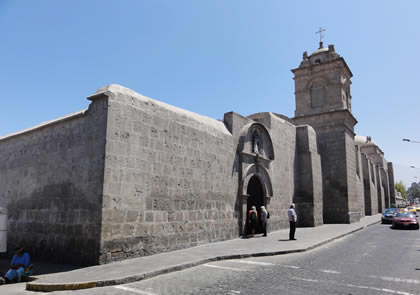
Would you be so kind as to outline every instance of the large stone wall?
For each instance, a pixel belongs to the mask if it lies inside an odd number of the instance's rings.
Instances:
[[[378,201],[378,212],[380,213],[384,211],[385,207],[385,201],[384,192],[381,175],[380,169],[381,169],[379,165],[377,164],[376,163],[375,167],[376,185]]]
[[[348,214],[348,192],[346,159],[344,155],[346,155],[345,144],[346,143],[345,134],[340,131],[334,132],[319,132],[317,129],[319,147],[322,161],[324,198],[324,206],[323,211],[325,223],[347,222],[349,221]]]
[[[354,210],[355,212],[359,211],[360,217],[364,217],[366,211],[365,206],[364,183],[364,177],[363,172],[364,174],[362,159],[362,154],[360,150],[360,147],[356,144],[354,138],[352,142],[353,143],[353,147],[355,155],[355,163],[356,167],[355,169],[356,173],[354,174],[356,191],[355,197],[356,203],[353,204],[355,205]]]
[[[358,221],[362,214],[362,209],[364,201],[363,194],[358,194],[359,189],[356,187],[360,184],[356,182],[356,165],[355,148],[353,128],[355,121],[354,117],[346,110],[341,111],[329,112],[316,115],[296,117],[293,119],[296,124],[307,124],[315,129],[317,137],[318,151],[321,156],[323,184],[323,219],[324,223],[346,223]]]
[[[395,192],[396,192],[395,188],[394,173],[393,164],[390,162],[387,163],[388,177],[389,182],[390,198],[390,204],[391,206],[396,204],[396,197]]]
[[[8,246],[9,252],[19,245],[25,246],[34,259],[63,263],[88,265],[97,263],[101,218],[102,189],[104,162],[104,146],[106,119],[103,104],[91,104],[88,110],[15,134],[0,138],[0,206],[8,209]]]
[[[378,199],[376,186],[375,181],[376,178],[375,173],[374,165],[365,153],[361,153],[362,161],[363,178],[365,203],[365,215],[373,215],[378,213]]]
[[[316,135],[309,126],[299,127],[300,133],[290,119],[277,114],[261,113],[246,117],[233,113],[226,113],[223,121],[210,119],[145,97],[121,86],[110,85],[88,98],[93,101],[88,110],[0,139],[1,178],[2,192],[0,205],[9,209],[9,248],[22,244],[29,248],[35,258],[67,263],[82,264],[106,263],[131,257],[148,255],[246,235],[247,211],[250,204],[250,178],[257,177],[262,186],[262,203],[271,213],[270,230],[277,230],[288,226],[287,209],[295,201],[304,226],[322,224],[322,193],[320,159],[316,147]],[[304,189],[305,196],[297,192],[297,186],[307,181],[311,183]],[[257,131],[260,151],[255,151],[254,135]],[[299,140],[306,143],[299,154],[296,147]],[[307,174],[299,179],[302,170]]]
[[[371,176],[371,181],[370,183],[365,180],[364,185],[365,193],[365,197],[371,199],[375,206],[371,211],[372,214],[379,213],[393,204],[395,204],[395,194],[393,168],[392,163],[389,163],[385,160],[383,151],[379,147],[370,137],[357,136],[357,141],[361,151],[366,159],[367,163],[363,166],[364,173],[369,173]]]
[[[123,87],[114,85],[99,91],[105,93],[91,98],[94,100],[103,100],[108,102],[108,120],[104,185],[103,220],[100,255],[100,262],[104,263],[129,257],[147,255],[196,245],[204,242],[224,240],[238,236],[238,227],[235,215],[235,206],[238,183],[235,177],[235,146],[232,136],[222,122],[194,114],[145,97]]]
[[[389,208],[390,206],[390,196],[389,181],[388,177],[387,164],[385,164],[385,166],[380,169],[380,172],[383,189],[384,195],[384,206],[385,208]]]
[[[111,85],[90,98],[94,101],[106,101],[108,117],[104,186],[103,219],[100,253],[100,262],[105,263],[130,257],[148,255],[236,237],[246,234],[247,188],[249,176],[257,175],[264,188],[264,204],[270,212],[270,229],[275,230],[288,226],[287,210],[294,197],[296,170],[296,126],[270,113],[256,114],[247,118],[234,113],[225,114],[224,122],[208,118],[147,98],[121,86]],[[252,152],[252,134],[254,129],[262,132],[260,156]]]
[[[362,179],[362,172],[360,168],[360,160],[358,159],[359,153],[355,148],[354,133],[349,131],[345,132],[346,146],[346,154],[345,154],[347,174],[346,177],[347,181],[348,201],[347,199],[348,207],[348,223],[358,222],[363,215],[364,217],[364,195],[363,190],[361,186],[363,184]]]
[[[296,191],[294,199],[296,204],[296,210],[300,213],[300,217],[298,220],[298,226],[317,226],[323,224],[323,201],[322,180],[321,159],[317,149],[316,133],[309,125],[297,126],[297,166],[295,182],[297,183],[296,187]]]

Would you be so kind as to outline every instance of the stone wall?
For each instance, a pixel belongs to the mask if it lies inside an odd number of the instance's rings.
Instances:
[[[174,250],[200,244],[230,239],[246,234],[248,186],[249,177],[257,176],[263,187],[262,203],[270,212],[270,231],[288,227],[287,210],[294,201],[301,219],[316,225],[321,224],[322,214],[320,158],[316,148],[315,132],[309,127],[301,127],[306,144],[298,161],[297,157],[297,129],[288,118],[273,113],[261,113],[246,117],[233,113],[226,113],[223,121],[210,119],[145,97],[121,86],[110,85],[88,98],[93,101],[88,110],[56,120],[17,134],[0,139],[1,178],[2,192],[0,203],[9,210],[9,249],[21,244],[29,248],[34,258],[57,262],[90,265]],[[312,165],[311,170],[306,176],[312,182],[306,189],[305,200],[297,194],[297,179],[302,170]],[[253,133],[259,131],[260,150],[255,154]]]
[[[365,153],[361,153],[362,159],[363,181],[364,186],[365,208],[365,215],[373,215],[378,213],[378,200],[377,191],[376,187],[375,180],[376,179],[374,166],[372,162]]]
[[[387,166],[386,164],[384,167],[380,169],[381,178],[383,190],[384,200],[384,208],[389,208],[390,206],[390,191],[388,175]]]
[[[271,213],[270,230],[276,230],[288,226],[287,210],[294,197],[296,170],[296,126],[270,113],[255,114],[247,118],[235,113],[226,113],[223,122],[192,113],[143,96],[121,86],[112,85],[98,91],[91,99],[95,101],[105,101],[108,107],[108,119],[104,184],[103,223],[101,239],[100,262],[105,263],[131,257],[148,255],[218,241],[235,238],[245,233],[247,210],[247,188],[249,176],[256,175],[262,183],[264,192],[263,203]],[[254,129],[260,132],[261,147],[259,158],[252,150],[252,134]]]
[[[150,99],[118,85],[111,85],[99,90],[89,98],[92,102],[87,110],[0,139],[0,206],[9,209],[9,249],[22,244],[29,249],[34,258],[57,262],[89,265],[154,254],[232,238],[247,234],[247,212],[253,204],[264,205],[270,213],[269,230],[276,230],[288,227],[287,211],[291,203],[295,203],[300,226],[316,226],[326,223],[358,221],[363,214],[373,214],[381,210],[391,198],[389,173],[393,171],[375,147],[355,147],[353,128],[356,121],[349,111],[342,110],[291,119],[275,113],[258,113],[247,117],[231,112],[224,115],[223,121],[209,118]]]
[[[347,173],[346,177],[347,181],[348,199],[348,209],[349,223],[358,222],[363,215],[364,217],[364,195],[362,187],[363,183],[362,178],[362,172],[360,168],[360,162],[359,158],[360,155],[357,147],[357,151],[354,139],[354,133],[350,131],[345,132],[346,146],[346,152],[345,156],[346,160],[346,165]]]
[[[270,213],[271,218],[269,224],[270,230],[278,230],[289,226],[287,214],[290,204],[295,202],[295,194],[296,186],[295,179],[297,175],[297,171],[296,150],[297,146],[296,137],[296,126],[287,118],[277,114],[269,113],[259,113],[248,117],[265,125],[270,132],[275,156],[275,160],[270,163],[270,171],[271,181],[273,185],[273,196],[268,199],[267,209]],[[297,214],[301,216],[301,211],[297,210]]]
[[[348,191],[346,157],[346,141],[345,134],[339,130],[338,131],[325,133],[319,131],[318,141],[321,154],[323,174],[324,204],[324,223],[335,223],[339,222],[344,223],[349,222]]]
[[[0,206],[8,209],[8,248],[11,252],[16,246],[24,245],[34,259],[61,263],[89,265],[97,263],[101,218],[102,189],[104,162],[104,147],[106,116],[103,104],[90,104],[89,110],[46,123],[22,132],[0,138]]]
[[[298,125],[303,124],[307,124],[315,129],[317,137],[318,151],[321,156],[323,184],[323,219],[324,223],[346,223],[358,221],[361,217],[361,213],[364,200],[362,195],[358,195],[358,184],[355,179],[356,169],[356,165],[355,148],[353,128],[356,122],[353,116],[346,110],[307,116],[296,117],[292,120]]]
[[[298,226],[317,226],[323,224],[323,204],[322,200],[323,196],[322,185],[321,159],[317,149],[316,133],[309,125],[297,126],[297,161],[296,186],[295,200],[297,212],[300,212],[300,217],[298,220]]]
[[[395,206],[396,202],[396,196],[395,191],[396,193],[395,186],[394,173],[393,164],[390,162],[387,163],[388,177],[389,181],[390,199],[390,205],[394,204]]]
[[[362,161],[362,154],[360,150],[360,148],[357,144],[355,145],[354,146],[354,150],[356,158],[355,161],[356,166],[354,175],[355,179],[356,190],[355,199],[356,203],[354,204],[355,208],[355,211],[359,211],[360,217],[364,217],[365,215],[365,205],[364,184],[364,177],[363,173],[364,173]],[[353,145],[355,141],[353,139]]]
[[[375,167],[376,185],[378,201],[378,213],[382,213],[384,211],[385,207],[385,201],[384,192],[381,175],[380,169],[381,169],[379,165],[377,164],[376,163]]]
[[[235,167],[235,141],[223,122],[204,117],[145,97],[123,87],[113,85],[100,91],[105,95],[98,95],[91,99],[108,101],[108,120],[104,185],[103,222],[100,255],[100,262],[104,263],[129,257],[148,255],[193,246],[202,243],[230,239],[238,236],[238,225],[235,213],[235,207],[238,183]]]
[[[392,163],[388,163],[384,158],[384,154],[377,144],[368,137],[366,141],[360,143],[361,151],[365,154],[368,159],[370,163],[371,170],[374,170],[374,175],[373,179],[376,180],[371,185],[375,187],[376,192],[377,204],[377,212],[383,212],[384,209],[390,207],[395,197],[394,180]]]

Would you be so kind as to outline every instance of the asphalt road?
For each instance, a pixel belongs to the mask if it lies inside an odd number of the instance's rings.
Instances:
[[[389,225],[378,224],[317,249],[304,253],[214,262],[189,269],[130,284],[68,292],[55,292],[50,294],[60,295],[105,294],[119,294],[123,295],[138,294],[148,295],[211,294],[306,294],[398,294],[403,295],[420,294],[420,232],[416,230],[392,230]]]

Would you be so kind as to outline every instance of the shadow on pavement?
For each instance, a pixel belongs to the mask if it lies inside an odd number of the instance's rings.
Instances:
[[[56,273],[60,272],[64,272],[73,270],[83,268],[82,266],[67,265],[59,264],[44,263],[39,261],[32,261],[32,265],[33,263],[35,271],[34,276]],[[4,257],[0,258],[0,273],[5,273],[8,269],[10,264],[11,258],[9,260]]]

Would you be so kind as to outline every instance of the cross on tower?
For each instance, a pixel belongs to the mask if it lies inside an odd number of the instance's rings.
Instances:
[[[323,48],[323,45],[322,38],[325,36],[321,33],[325,32],[325,29],[321,29],[323,28],[321,26],[317,32],[315,32],[315,34],[319,34],[320,36],[319,49]]]
[[[322,42],[322,39],[324,36],[322,33],[326,31],[326,30],[321,27],[320,27],[318,31],[316,32],[315,33],[315,34],[319,34],[320,36],[320,42]]]

